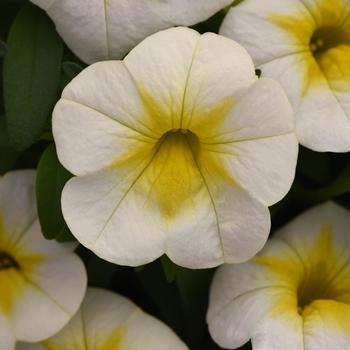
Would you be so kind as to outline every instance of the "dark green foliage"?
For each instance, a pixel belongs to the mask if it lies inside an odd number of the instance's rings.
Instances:
[[[55,239],[59,241],[63,241],[72,240],[73,238],[63,218],[60,201],[61,201],[61,195],[64,185],[73,176],[66,170],[65,170],[59,162],[57,157],[55,148],[52,143],[44,152],[40,160],[37,171],[36,187],[37,205],[39,218],[43,234],[48,239]]]
[[[14,21],[11,27],[7,42],[7,52],[5,57],[3,82],[4,86],[4,97],[8,134],[11,145],[19,150],[24,150],[38,140],[49,118],[54,105],[57,100],[63,48],[63,42],[57,34],[52,23],[43,11],[32,5],[28,4],[23,7]]]

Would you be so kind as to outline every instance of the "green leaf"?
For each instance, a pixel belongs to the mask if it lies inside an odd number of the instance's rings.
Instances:
[[[64,220],[61,208],[61,195],[64,185],[73,176],[59,163],[54,144],[51,144],[44,152],[39,162],[37,173],[36,186],[36,191],[38,214],[43,234],[48,239],[55,239],[59,241],[63,241],[72,240],[73,238]]]
[[[5,41],[4,43],[1,39],[0,41],[0,58],[3,58],[5,55],[7,51],[7,47],[5,43]]]
[[[19,13],[11,27],[7,43],[7,52],[4,63],[4,92],[7,126],[10,142],[16,149],[23,150],[27,148],[39,138],[51,114],[52,109],[57,99],[63,50],[63,43],[56,32],[52,23],[42,10],[28,3]]]
[[[9,142],[5,123],[5,118],[4,116],[0,116],[0,175],[5,173],[12,169],[20,156],[20,152],[14,150],[9,146]]]

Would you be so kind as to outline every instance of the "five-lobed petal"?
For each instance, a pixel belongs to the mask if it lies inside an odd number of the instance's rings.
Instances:
[[[80,242],[101,257],[114,263],[133,266],[148,263],[165,253],[179,265],[195,268],[211,267],[226,262],[232,263],[245,261],[261,249],[267,238],[270,225],[268,206],[278,201],[287,193],[294,177],[298,146],[294,130],[294,120],[291,107],[279,84],[269,79],[257,79],[251,58],[243,48],[231,40],[211,33],[200,35],[189,28],[174,28],[153,35],[142,42],[122,61],[97,62],[86,69],[67,86],[54,110],[53,130],[59,158],[63,165],[76,176],[64,188],[62,199],[63,214],[71,230]]]
[[[88,349],[109,350],[122,350],[126,349],[141,350],[188,350],[187,346],[177,337],[173,331],[160,321],[145,313],[129,300],[117,294],[101,289],[93,288],[89,288],[85,299],[80,309],[67,326],[55,336],[44,341],[39,344],[29,344],[23,343],[19,344],[16,350],[84,350]]]
[[[83,299],[86,288],[86,273],[83,264],[79,258],[70,251],[70,247],[46,240],[42,236],[35,208],[35,172],[29,170],[10,172],[0,179],[0,348],[6,350],[14,349],[16,340],[32,342],[40,341],[58,332],[70,319],[78,309]]]
[[[245,0],[237,6],[232,8],[228,14],[221,28],[220,33],[236,40],[244,46],[252,56],[256,64],[261,68],[263,76],[271,77],[278,80],[284,88],[296,112],[296,129],[298,138],[301,144],[316,151],[350,152],[350,8],[347,0],[269,0],[263,2],[259,0]]]
[[[111,59],[121,59],[136,45],[146,37],[158,31],[178,25],[189,26],[205,20],[232,2],[231,0],[115,0],[30,0],[35,4],[44,9],[54,22],[58,32],[70,48],[79,58],[88,63]]]
[[[211,291],[210,302],[207,319],[212,337],[224,348],[236,348],[251,339],[254,350],[313,350],[346,349],[350,347],[350,262],[349,235],[350,221],[349,211],[331,202],[308,210],[283,228],[272,237],[261,252],[250,261],[242,264],[222,266],[215,275]]]

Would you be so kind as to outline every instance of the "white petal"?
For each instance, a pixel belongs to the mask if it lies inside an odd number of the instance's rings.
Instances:
[[[69,0],[56,0],[51,1],[33,0],[31,1],[45,9],[54,22],[59,33],[74,53],[83,60],[88,63],[109,59],[120,59],[137,44],[151,34],[163,29],[169,28],[175,25],[192,25],[204,20],[231,3],[231,0],[186,0],[174,0],[160,1],[140,0],[135,3],[133,0],[118,0],[108,1],[82,0],[73,2]]]
[[[166,349],[173,350],[184,350],[188,349],[184,343],[166,325],[155,319],[151,316],[144,313],[134,304],[129,300],[117,294],[105,290],[90,288],[84,301],[81,309],[74,317],[68,325],[59,333],[53,337],[42,343],[44,347],[27,347],[23,344],[21,350],[51,349],[52,348],[66,349],[76,347],[82,348],[89,347],[99,349],[108,350],[115,347],[121,349],[149,350],[147,349],[158,350]]]
[[[194,209],[180,215],[169,233],[166,253],[177,264],[191,268],[199,268],[216,266],[224,262],[229,263],[236,263],[246,261],[257,253],[264,245],[267,239],[270,226],[270,219],[268,209],[258,201],[249,196],[244,190],[236,187],[221,185],[217,186],[211,181],[209,174],[205,175],[203,170],[203,181],[201,194],[193,197]],[[253,219],[255,224],[251,225]]]
[[[304,322],[305,340],[304,338],[305,348],[309,350],[348,349],[350,346],[350,306],[344,303],[340,303],[332,300],[320,300],[311,304],[310,308]]]
[[[11,350],[15,349],[15,336],[13,332],[12,328],[7,319],[3,318],[1,314],[0,317],[0,348],[6,350]]]
[[[156,212],[151,214],[144,209],[145,201],[143,196],[139,197],[133,189],[133,183],[142,171],[141,166],[130,174],[123,169],[76,178],[69,181],[64,189],[62,199],[62,207],[65,220],[73,233],[81,243],[106,260],[121,264],[136,266],[152,261],[164,253],[164,237],[165,225],[160,221]]]
[[[175,335],[173,331],[164,324],[151,316],[146,314],[129,300],[117,294],[98,289],[90,289],[83,305],[83,314],[86,322],[88,338],[88,344],[96,344],[100,343],[100,347],[103,343],[107,350],[106,341],[110,336],[110,334],[120,329],[122,338],[120,348],[127,349],[163,350],[165,348],[171,350],[187,350],[186,345]]]
[[[8,245],[20,238],[33,223],[37,219],[35,200],[35,172],[31,170],[23,170],[9,173],[0,178],[0,226],[2,222],[4,226],[4,232],[0,233],[7,235]]]
[[[231,265],[224,265],[217,270],[210,291],[210,300],[207,318],[211,335],[218,344],[226,348],[233,348],[241,346],[254,336],[255,332],[259,332],[258,340],[262,336],[259,328],[265,320],[283,315],[283,320],[290,319],[289,313],[296,313],[297,308],[295,291],[293,290],[295,281],[299,279],[303,271],[303,266],[294,251],[285,242],[274,239],[270,241],[258,255],[267,262],[271,259],[274,265],[279,264],[279,258],[288,261],[291,265],[284,265],[279,268],[286,276],[282,280],[278,275],[271,273],[269,265],[259,260],[253,259],[247,263]]]
[[[261,327],[269,313],[273,308],[273,304],[275,299],[288,297],[288,293],[292,293],[286,289],[275,287],[268,287],[263,290],[251,291],[240,295],[233,299],[221,309],[220,313],[217,314],[208,319],[210,333],[213,338],[221,347],[230,349],[239,347],[246,343],[257,332],[262,331]],[[282,350],[282,348],[265,348],[261,347],[256,349],[263,350],[269,350],[271,349]],[[262,340],[258,338],[258,343]],[[272,336],[270,331],[269,336]]]
[[[299,314],[295,311],[279,317],[267,318],[263,319],[257,328],[252,338],[252,345],[255,350],[312,350],[307,347],[304,347],[303,321]]]
[[[256,198],[260,199],[264,204],[271,205],[280,200],[288,191],[294,179],[298,150],[298,142],[294,133],[294,121],[292,109],[287,98],[278,83],[269,79],[260,79],[241,96],[225,121],[217,132],[217,136],[213,133],[202,140],[204,149],[215,154],[230,171],[235,180]]]
[[[350,150],[350,71],[348,63],[350,56],[350,46],[340,45],[329,50],[319,59],[318,63],[311,57],[308,69],[312,69],[311,64],[317,66],[318,72],[317,80],[311,83],[299,108],[298,115],[297,132],[301,143],[310,148],[319,151],[346,152]],[[350,24],[348,29],[350,32]],[[306,70],[305,74],[309,74]]]
[[[262,71],[264,76],[269,76],[279,81],[284,88],[287,94],[295,108],[296,116],[296,131],[300,143],[305,146],[316,151],[324,151],[343,152],[350,149],[350,124],[349,120],[350,110],[348,106],[347,99],[349,95],[342,85],[337,86],[337,82],[330,79],[327,80],[325,75],[320,71],[314,59],[310,53],[302,53],[274,60],[261,66]],[[317,76],[317,86],[312,79],[315,79],[309,71],[314,71]]]
[[[251,59],[245,50],[234,42],[214,34],[209,33],[201,36],[187,28],[178,28],[158,33],[147,39],[131,52],[125,59],[125,63],[134,77],[138,85],[151,95],[150,99],[162,111],[163,117],[171,120],[168,130],[174,128],[189,128],[196,133],[202,116],[206,111],[229,98],[240,90],[252,84],[255,80],[254,68]]]
[[[327,82],[323,89],[310,91],[307,97],[301,103],[297,118],[297,134],[301,144],[315,151],[324,152],[348,152],[350,149],[350,109],[346,101],[349,94],[345,94],[341,96],[336,92],[330,89]]]
[[[62,246],[55,242],[46,240],[41,236],[39,224],[36,222],[17,244],[25,251],[25,255],[19,257],[18,262],[23,265],[21,273],[24,282],[23,289],[16,301],[11,316],[17,339],[24,341],[38,341],[46,338],[52,335],[62,328],[69,320],[79,307],[85,293],[86,285],[86,274],[84,266],[80,259],[74,254],[70,253]],[[37,264],[33,269],[27,269],[26,264],[26,260],[31,256],[38,256],[43,260]]]
[[[310,37],[315,25],[313,17],[302,1],[296,0],[266,0],[262,2],[258,0],[245,0],[237,6],[233,6],[225,18],[219,33],[237,41],[246,48],[253,58],[255,64],[259,66],[274,59],[284,57],[308,49],[308,38]],[[299,42],[291,43],[290,40],[286,40],[286,32],[270,19],[272,15],[285,16],[294,16],[304,19],[303,26],[305,30],[305,42],[301,43]],[[266,46],[266,38],[270,40]]]
[[[214,133],[219,131],[215,124],[219,124],[218,119],[225,119],[239,95],[243,91],[257,80],[252,59],[244,48],[228,38],[211,33],[206,33],[200,37],[191,64],[187,78],[185,94],[183,99],[182,122],[182,128],[189,129],[202,138],[209,130]]]
[[[121,158],[125,149],[151,146],[156,141],[155,137],[161,137],[154,129],[149,129],[152,125],[151,120],[149,126],[145,125],[148,116],[140,95],[130,74],[121,62],[100,62],[87,68],[67,86],[63,93],[62,98],[55,107],[53,118],[53,130],[59,158],[63,165],[74,174],[80,175],[92,172],[108,166],[116,159]]]
[[[80,242],[105,259],[118,264],[124,264],[133,266],[147,263],[157,258],[165,252],[178,264],[189,267],[210,267],[225,262],[238,262],[246,260],[260,250],[266,241],[270,225],[268,209],[237,186],[226,184],[205,168],[205,160],[201,172],[193,159],[193,156],[187,146],[180,143],[172,145],[169,140],[169,145],[162,145],[157,154],[151,159],[145,159],[133,169],[120,167],[116,169],[70,180],[63,190],[62,205],[63,213],[67,223]],[[255,223],[254,227],[250,225],[252,219]]]
[[[311,247],[315,248],[315,243],[325,229],[330,232],[332,244],[336,250],[338,258],[342,258],[346,259],[347,253],[347,248],[350,243],[350,237],[348,233],[348,227],[350,227],[350,218],[348,210],[332,202],[328,202],[310,209],[306,211],[289,223],[276,233],[276,237],[286,242],[298,252],[302,256],[306,258]],[[331,246],[327,247],[331,250]]]
[[[155,318],[142,312],[138,312],[134,317],[130,318],[128,325],[128,331],[123,345],[124,345],[126,349],[144,350],[162,350],[166,348],[168,350],[185,350],[189,348],[176,337],[171,329],[167,327],[161,322]]]
[[[31,0],[31,2],[45,10],[46,10],[57,0]]]
[[[191,68],[193,62],[198,48],[201,36],[196,31],[186,28],[180,27],[160,32],[151,36],[146,39],[130,52],[124,61],[140,90],[144,91],[145,99],[147,104],[154,108],[155,117],[160,119],[163,118],[167,123],[163,132],[176,128],[180,128],[183,111],[184,98]]]

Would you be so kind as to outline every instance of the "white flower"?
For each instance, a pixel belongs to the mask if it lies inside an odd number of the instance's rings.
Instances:
[[[316,151],[350,152],[350,7],[348,0],[246,0],[235,7],[231,8],[222,26],[220,33],[236,40],[244,46],[252,56],[254,61],[262,70],[262,75],[279,80],[286,91],[296,111],[296,127],[297,135],[301,144]]]
[[[187,346],[177,337],[173,331],[160,321],[145,313],[133,303],[129,300],[117,294],[105,290],[93,288],[89,288],[85,299],[79,311],[65,328],[59,333],[53,337],[39,344],[28,344],[22,343],[17,346],[16,350],[84,350],[88,349],[105,350],[188,350]]]
[[[233,0],[30,0],[35,4],[44,9],[54,22],[59,33],[73,52],[86,63],[91,63],[103,60],[123,58],[130,50],[146,37],[160,30],[179,25],[190,26],[207,19],[221,9],[230,4]]]
[[[258,256],[246,263],[235,265],[224,265],[216,272],[211,291],[208,321],[211,334],[221,347],[233,349],[242,345],[251,338],[254,350],[333,350],[350,349],[350,212],[333,203],[327,203],[307,211],[275,234]]]
[[[165,253],[177,264],[194,268],[214,266],[226,262],[241,262],[253,256],[265,244],[270,226],[268,206],[281,199],[289,189],[294,177],[297,155],[297,147],[292,109],[283,91],[277,83],[268,79],[257,79],[251,59],[244,49],[231,40],[214,34],[200,35],[189,28],[174,28],[153,35],[140,44],[122,61],[99,62],[87,68],[67,86],[54,110],[53,131],[60,161],[70,171],[77,176],[68,182],[63,191],[62,204],[65,220],[78,240],[101,257],[114,263],[133,266],[148,263]]]
[[[83,299],[86,288],[86,272],[81,260],[69,250],[68,246],[44,239],[41,232],[36,212],[35,195],[35,171],[15,171],[0,178],[0,349],[5,350],[14,349],[16,340],[36,342],[51,336],[60,330],[70,319],[78,309]]]

